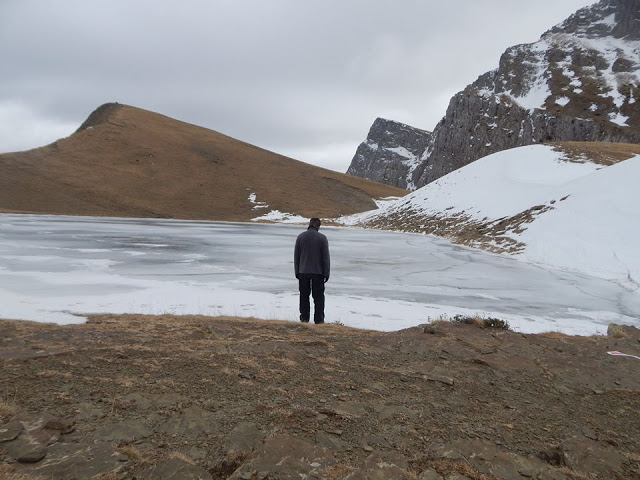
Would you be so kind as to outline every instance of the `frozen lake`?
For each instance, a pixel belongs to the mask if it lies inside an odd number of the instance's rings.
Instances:
[[[295,321],[298,317],[297,282],[293,274],[293,247],[297,234],[306,229],[302,226],[138,219],[124,219],[0,214],[0,317],[62,323],[83,323],[86,313],[194,314],[247,316]],[[578,273],[555,270],[456,245],[435,237],[342,228],[322,227],[330,242],[332,273],[327,289],[326,320],[360,328],[395,330],[428,322],[442,315],[477,314],[507,319],[515,329],[524,332],[557,331],[575,334],[605,333],[609,322],[640,325],[640,295],[617,284]]]

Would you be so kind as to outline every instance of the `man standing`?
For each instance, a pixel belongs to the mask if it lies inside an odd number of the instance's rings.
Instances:
[[[325,235],[319,233],[321,222],[319,218],[311,218],[309,226],[306,232],[300,234],[297,238],[294,251],[294,260],[295,276],[299,280],[300,302],[300,321],[307,323],[310,318],[310,294],[312,294],[314,302],[314,324],[324,323],[324,305],[325,301],[324,294],[324,284],[329,280],[330,272],[330,262],[328,241]]]

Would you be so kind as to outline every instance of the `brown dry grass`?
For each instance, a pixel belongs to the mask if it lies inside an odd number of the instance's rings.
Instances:
[[[559,143],[551,143],[555,150],[563,153],[566,157],[568,161],[582,163],[587,162],[591,162],[602,165],[609,166],[631,158],[636,155],[640,155],[640,145],[636,144],[603,142],[561,142]]]
[[[167,454],[165,458],[168,459],[176,459],[188,464],[192,465],[196,465],[196,462],[192,459],[186,455],[180,452],[175,451]]]
[[[465,476],[470,479],[475,480],[499,480],[497,477],[480,473],[468,464],[458,461],[445,459],[432,461],[430,466],[440,473],[444,473],[455,472]]]
[[[210,130],[175,120],[162,115],[124,105],[108,104],[95,111],[79,132],[45,147],[23,152],[0,155],[0,211],[57,214],[247,221],[275,209],[308,217],[315,216],[330,218],[376,208],[371,198],[405,195],[407,191],[306,164],[251,145]],[[248,198],[250,193],[256,193],[258,202],[267,202],[269,209],[255,210]]]
[[[15,405],[11,402],[7,400],[0,398],[0,421],[4,422],[12,417],[16,414],[17,410]]]
[[[339,463],[328,467],[323,471],[323,477],[329,480],[340,480],[345,478],[354,471],[354,467],[343,463]]]

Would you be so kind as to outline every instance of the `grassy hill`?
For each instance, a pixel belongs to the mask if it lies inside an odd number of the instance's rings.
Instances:
[[[179,121],[153,112],[118,104],[105,104],[94,111],[75,134],[47,146],[27,151],[0,155],[0,212],[141,217],[246,221],[273,210],[306,216],[334,217],[376,208],[372,198],[405,195],[405,191],[317,167],[276,154],[207,129]],[[268,208],[258,209],[249,199],[250,194],[255,194],[255,201],[268,204]]]

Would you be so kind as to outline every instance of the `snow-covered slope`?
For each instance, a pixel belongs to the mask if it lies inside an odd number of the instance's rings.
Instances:
[[[640,174],[640,154],[640,146],[629,146],[625,161],[596,163],[583,156],[570,155],[562,146],[535,145],[512,149],[491,155],[449,174],[397,201],[379,210],[344,219],[346,224],[357,224],[397,230],[433,233],[451,238],[460,243],[517,255],[526,260],[579,271],[600,277],[635,284],[640,281],[640,251],[636,246],[640,231],[640,189],[636,186]],[[596,148],[607,148],[596,144]]]

